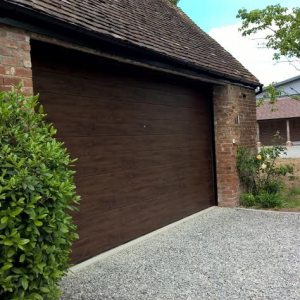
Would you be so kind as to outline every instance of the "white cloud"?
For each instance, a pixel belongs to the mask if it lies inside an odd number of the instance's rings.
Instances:
[[[237,24],[224,27],[214,28],[208,33],[238,60],[264,84],[266,85],[274,81],[278,82],[300,74],[293,66],[286,63],[281,63],[275,64],[273,58],[272,60],[274,51],[270,49],[262,49],[257,45],[262,41],[252,38],[259,38],[263,37],[261,33],[252,36],[251,39],[247,37],[243,37],[241,32],[237,30],[242,24]]]

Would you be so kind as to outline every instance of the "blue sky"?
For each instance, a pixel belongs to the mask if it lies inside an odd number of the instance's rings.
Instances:
[[[299,7],[300,0],[286,0],[282,1],[266,0],[180,0],[179,6],[199,27],[205,31],[224,47],[228,51],[259,79],[262,83],[266,85],[272,82],[279,82],[300,74],[294,67],[286,63],[276,63],[273,59],[274,51],[270,49],[261,49],[257,39],[261,40],[266,34],[262,32],[250,37],[243,37],[239,29],[242,20],[236,18],[239,8],[245,8],[248,10],[261,9],[269,5],[273,5],[279,3],[283,6],[290,8]],[[298,62],[296,67],[300,68],[300,63]]]
[[[236,18],[237,13],[240,8],[245,8],[249,10],[259,8],[263,8],[268,5],[272,5],[274,4],[281,3],[282,6],[293,7],[299,6],[299,0],[285,0],[283,1],[265,0],[201,0],[181,0],[179,3],[179,7],[202,29],[208,33],[212,28],[225,26],[235,24],[239,21]]]

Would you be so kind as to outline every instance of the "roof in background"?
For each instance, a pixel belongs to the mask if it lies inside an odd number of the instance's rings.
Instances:
[[[277,83],[273,86],[280,86],[293,81],[300,79],[300,75],[293,77]]]
[[[38,13],[71,24],[100,35],[108,36],[116,40],[125,42],[138,47],[145,48],[161,55],[180,61],[209,73],[220,76],[225,76],[229,80],[255,86],[260,85],[258,79],[253,75],[239,62],[193,22],[177,7],[173,5],[167,0],[0,0]]]
[[[265,99],[263,106],[257,108],[257,120],[279,119],[283,119],[290,118],[300,117],[300,102],[299,100],[295,100],[288,97],[284,97],[286,98],[279,98],[277,103],[273,106],[278,110],[273,112],[272,111],[272,105],[270,105],[269,101]]]
[[[288,83],[290,83],[294,81],[300,80],[300,75],[293,77],[277,83],[273,85],[276,87],[279,87],[284,85]],[[265,89],[264,87],[261,91],[256,94],[256,98],[258,99],[262,99],[264,95]],[[286,95],[280,95],[282,96],[278,96],[281,97],[286,98]],[[291,95],[291,94],[292,93],[288,94]]]

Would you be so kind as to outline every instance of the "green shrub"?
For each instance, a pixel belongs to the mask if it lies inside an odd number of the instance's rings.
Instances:
[[[65,211],[74,209],[73,204],[78,203],[80,197],[75,194],[73,179],[74,171],[70,170],[72,162],[63,145],[54,138],[56,131],[52,126],[45,123],[42,106],[38,106],[38,97],[26,97],[19,92],[20,86],[10,92],[0,94],[0,299],[13,299],[17,300],[28,299],[58,299],[60,294],[57,285],[69,267],[69,256],[71,249],[72,240],[77,237],[71,217]]]
[[[279,194],[270,193],[266,192],[264,192],[255,197],[258,205],[264,208],[270,208],[279,207],[282,205],[283,201],[282,196]]]
[[[291,196],[295,196],[300,195],[300,188],[293,187],[289,192],[290,197]]]
[[[276,160],[281,154],[286,152],[286,148],[279,145],[275,146],[261,149],[260,154],[253,153],[248,149],[244,147],[239,147],[237,154],[237,167],[239,171],[241,179],[245,184],[247,189],[247,192],[256,195],[260,194],[263,192],[274,193],[278,193],[284,188],[284,184],[282,182],[282,177],[289,175],[293,175],[293,169],[292,165],[287,164],[278,166],[276,164]]]
[[[172,4],[177,5],[178,4],[180,0],[169,0]]]
[[[243,193],[242,195],[241,193],[240,200],[240,204],[246,207],[252,207],[256,205],[257,204],[256,201],[255,196],[252,194],[247,193]]]
[[[266,181],[262,187],[262,190],[268,193],[273,194],[278,194],[283,190],[285,186],[282,181],[276,180],[272,181]]]
[[[245,193],[241,194],[240,199],[240,204],[243,206],[248,207],[252,207],[256,206],[264,208],[268,208],[281,207],[284,201],[283,202],[283,198],[280,194],[276,193],[273,193],[263,192],[255,196],[253,194]]]

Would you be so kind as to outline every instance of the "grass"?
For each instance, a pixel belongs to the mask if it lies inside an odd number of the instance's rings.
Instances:
[[[284,182],[286,186],[286,188],[284,192],[283,191],[282,204],[274,209],[284,211],[289,211],[300,212],[300,159],[298,158],[294,158],[292,159],[278,159],[277,164],[292,164],[294,168],[294,174],[296,178],[295,180],[290,181],[289,178],[284,178]]]
[[[272,210],[281,211],[296,212],[300,212],[300,159],[296,158],[290,159],[285,158],[283,159],[278,159],[277,162],[278,165],[285,164],[293,164],[295,179],[291,180],[287,177],[283,179],[283,183],[287,186],[280,196],[281,199],[281,203],[273,208],[262,208],[261,205],[259,206],[254,205],[253,208]]]
[[[283,201],[281,207],[277,208],[280,209],[298,209],[298,207],[300,212],[300,188],[298,188],[292,187],[283,197]]]
[[[289,192],[289,196],[295,197],[293,196],[299,196],[300,194],[300,188],[292,188]]]

